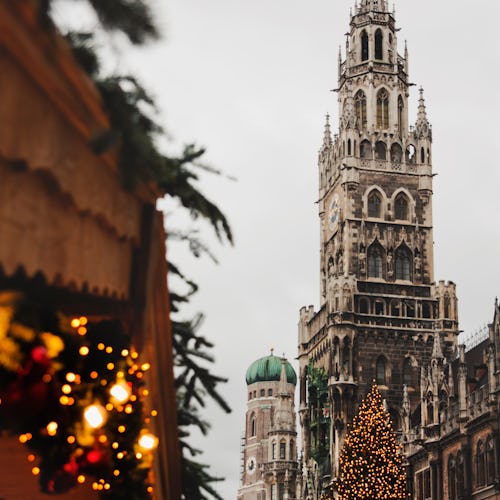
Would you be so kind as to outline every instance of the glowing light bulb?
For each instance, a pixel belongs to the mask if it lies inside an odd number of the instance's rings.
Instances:
[[[94,428],[98,428],[102,426],[105,421],[107,416],[106,411],[101,405],[95,404],[86,408],[84,412],[85,421],[86,420],[90,427]]]
[[[111,396],[119,403],[124,403],[130,398],[131,392],[131,388],[123,378],[119,380],[111,387],[110,392]]]
[[[49,436],[55,436],[57,432],[58,426],[59,425],[55,422],[53,421],[46,425],[47,432]]]
[[[138,441],[139,446],[143,449],[148,451],[152,450],[157,447],[158,442],[158,438],[151,433],[147,431],[143,431]]]

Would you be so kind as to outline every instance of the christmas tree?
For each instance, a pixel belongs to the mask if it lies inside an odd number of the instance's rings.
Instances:
[[[338,484],[338,491],[340,500],[385,499],[403,500],[409,497],[406,491],[406,475],[402,465],[403,458],[400,452],[400,448],[396,441],[388,411],[384,408],[381,395],[375,384],[360,406],[359,411],[346,438],[340,457],[340,478]]]

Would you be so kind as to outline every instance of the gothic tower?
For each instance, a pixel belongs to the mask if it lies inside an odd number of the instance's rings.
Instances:
[[[271,355],[253,362],[246,372],[246,379],[248,395],[245,430],[242,446],[242,460],[241,483],[238,493],[238,500],[293,500],[300,497],[297,488],[297,477],[298,473],[296,419],[294,404],[294,397],[297,377],[292,365],[284,358]]]
[[[352,420],[360,400],[375,380],[382,392],[397,429],[403,432],[411,411],[430,395],[420,392],[421,371],[433,362],[436,370],[441,365],[440,348],[446,353],[455,352],[458,332],[457,302],[454,283],[434,282],[433,261],[432,190],[432,130],[427,117],[423,93],[420,88],[417,119],[414,127],[408,124],[409,60],[406,46],[403,55],[398,54],[395,13],[389,10],[386,0],[362,0],[351,14],[344,59],[339,53],[337,94],[339,107],[339,131],[332,137],[328,115],[319,156],[320,275],[320,309],[302,308],[299,322],[300,412],[305,479],[304,498],[316,498],[321,488],[334,480],[338,472],[338,459],[348,423]]]

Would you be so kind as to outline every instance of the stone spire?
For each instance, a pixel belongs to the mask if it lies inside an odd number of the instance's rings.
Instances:
[[[324,131],[323,146],[322,144],[323,149],[325,149],[329,148],[332,144],[331,130],[330,129],[329,114],[327,114],[325,124]]]
[[[426,108],[424,96],[424,91],[422,87],[420,87],[419,92],[419,101],[417,118],[415,128],[415,130],[417,137],[422,138],[429,137],[431,133],[431,127],[427,118]]]

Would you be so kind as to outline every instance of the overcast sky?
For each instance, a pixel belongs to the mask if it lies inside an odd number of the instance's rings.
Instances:
[[[203,177],[202,190],[227,213],[235,235],[235,247],[217,247],[207,229],[205,237],[220,260],[218,267],[206,259],[195,261],[184,249],[170,244],[171,257],[201,285],[191,311],[201,310],[208,315],[201,332],[216,343],[214,371],[230,379],[221,390],[234,410],[229,416],[210,405],[206,417],[214,425],[209,437],[195,439],[213,473],[227,478],[217,489],[225,499],[235,499],[239,480],[240,442],[246,405],[245,370],[252,361],[268,353],[270,347],[293,358],[296,352],[298,311],[300,306],[319,303],[319,233],[317,209],[317,152],[321,143],[325,113],[331,113],[334,130],[339,122],[336,95],[338,47],[344,44],[352,0],[168,0],[156,0],[157,18],[166,35],[162,41],[146,49],[128,51],[116,59],[116,68],[135,70],[158,99],[165,125],[177,145],[194,141],[207,147],[206,161],[238,179],[236,183],[219,177]],[[400,54],[408,40],[411,81],[424,87],[428,116],[433,126],[434,210],[435,278],[457,282],[461,328],[469,333],[492,320],[494,297],[500,292],[499,169],[499,122],[500,102],[498,84],[500,53],[496,21],[500,13],[500,4],[495,0],[419,0],[398,0],[396,10]],[[411,89],[413,111],[410,121],[414,123],[418,86]],[[167,220],[175,228],[185,223],[174,215]]]

